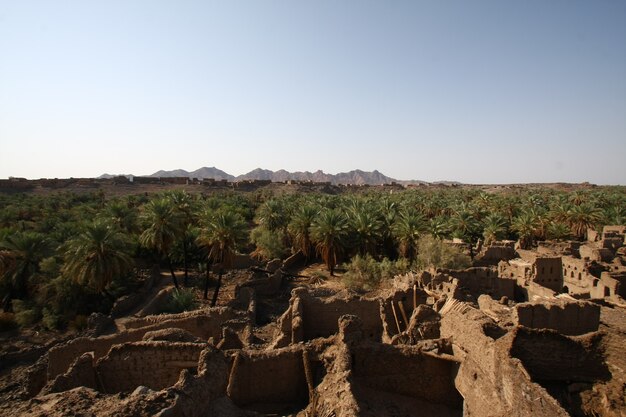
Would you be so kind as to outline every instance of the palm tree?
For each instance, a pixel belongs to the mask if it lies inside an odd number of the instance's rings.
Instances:
[[[594,226],[601,218],[601,211],[597,208],[587,203],[584,203],[572,206],[568,213],[568,217],[567,222],[570,226],[573,235],[579,240],[584,240],[586,235],[587,229]]]
[[[190,229],[194,222],[194,201],[192,196],[182,189],[169,193],[168,197],[171,201],[180,216],[183,230],[180,239],[182,243],[183,255],[184,277],[184,286],[188,286],[188,269],[189,247],[191,237],[190,233]]]
[[[65,275],[78,284],[87,285],[96,291],[103,293],[112,299],[113,297],[105,290],[112,281],[123,276],[130,271],[133,266],[133,260],[128,251],[128,244],[125,237],[119,228],[108,222],[100,220],[96,221],[85,226],[81,233],[67,243],[64,252],[65,261],[62,270]]]
[[[147,203],[142,218],[148,225],[140,237],[140,243],[144,246],[157,252],[161,258],[166,260],[168,264],[173,282],[176,288],[179,288],[178,282],[173,267],[170,256],[170,251],[177,240],[179,240],[184,233],[184,222],[171,200],[164,198],[160,198]]]
[[[349,220],[349,224],[359,251],[360,255],[367,255],[376,256],[377,248],[378,243],[383,239],[383,223],[381,220],[370,206],[362,206],[352,211]]]
[[[287,228],[292,242],[293,249],[301,251],[307,261],[312,253],[313,249],[310,234],[310,228],[319,211],[317,207],[309,204],[305,204],[296,210]]]
[[[337,210],[331,210],[327,209],[319,213],[319,214],[313,223],[310,230],[313,243],[315,244],[317,253],[320,254],[324,262],[328,268],[331,276],[333,276],[335,267],[342,253],[345,249],[345,243],[349,233],[348,228],[348,223],[345,215]]]
[[[566,224],[557,222],[553,222],[548,225],[547,232],[547,238],[553,240],[562,240],[567,239],[571,236],[571,231],[570,227]]]
[[[448,223],[443,216],[438,216],[429,220],[427,227],[428,233],[437,239],[443,239],[448,236],[449,232],[449,228]]]
[[[129,233],[134,233],[138,231],[138,217],[136,209],[121,201],[111,201],[105,208],[103,215],[104,218],[107,218],[114,222],[119,228]]]
[[[535,237],[539,240],[545,240],[547,236],[547,230],[552,221],[547,210],[539,207],[533,207],[529,210],[529,214],[535,218],[536,227],[535,230]]]
[[[208,250],[207,260],[207,274],[205,282],[204,298],[208,299],[208,283],[209,273],[212,264],[219,264],[219,274],[216,288],[211,305],[215,307],[222,277],[223,269],[231,267],[235,251],[239,243],[245,239],[246,235],[246,225],[244,219],[238,214],[231,212],[205,212],[202,219],[200,232],[196,242]]]
[[[288,215],[287,210],[282,200],[274,198],[266,201],[259,208],[257,212],[257,222],[268,230],[273,232],[285,228],[288,223]]]
[[[517,232],[519,237],[520,245],[522,249],[526,249],[531,246],[533,241],[533,237],[535,234],[537,226],[536,218],[530,212],[524,212],[513,219],[512,225],[512,229]]]
[[[398,244],[398,250],[400,255],[410,261],[414,260],[417,254],[418,241],[420,236],[426,229],[426,222],[423,216],[415,210],[407,210],[400,213],[392,227],[392,233]]]
[[[499,240],[503,238],[506,232],[506,221],[504,217],[498,213],[492,213],[483,219],[483,234],[485,246],[495,241]]]
[[[581,191],[575,191],[570,194],[569,201],[575,206],[579,206],[587,201],[587,196]]]
[[[614,205],[616,206],[611,206],[607,208],[605,212],[605,216],[607,224],[616,225],[621,225],[626,224],[626,206],[620,206]]]
[[[11,300],[15,298],[24,299],[28,297],[29,283],[36,276],[39,271],[39,263],[49,252],[49,244],[43,235],[38,233],[28,231],[26,232],[16,232],[6,236],[0,243],[0,282],[3,288],[3,307],[4,311],[10,311],[11,307]]]
[[[552,205],[550,209],[550,213],[551,217],[554,221],[564,223],[568,222],[569,217],[569,213],[571,209],[571,205],[566,201],[562,199],[558,198]]]
[[[463,210],[457,211],[456,215],[451,218],[451,225],[453,230],[453,234],[458,237],[470,243],[475,235],[477,234],[478,226],[478,222],[474,216],[468,211],[461,209]]]

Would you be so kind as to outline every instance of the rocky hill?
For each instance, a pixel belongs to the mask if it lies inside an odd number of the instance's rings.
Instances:
[[[169,171],[160,170],[148,176],[155,177],[179,177],[202,178],[212,178],[216,180],[223,180],[223,179],[231,181],[235,179],[235,177],[221,170],[214,167],[203,167],[193,171],[189,172],[185,170],[180,169]]]
[[[320,170],[314,172],[304,171],[290,172],[283,169],[276,171],[258,168],[247,173],[236,177],[229,174],[214,167],[209,168],[205,167],[195,171],[189,172],[181,169],[170,171],[159,171],[149,176],[158,177],[181,177],[204,178],[213,178],[217,180],[226,179],[230,181],[235,180],[270,180],[273,182],[283,182],[289,180],[321,182],[329,182],[335,184],[353,184],[364,185],[362,184],[374,185],[387,184],[393,182],[399,182],[398,180],[388,177],[376,170],[370,172],[358,170],[335,174],[327,174]]]
[[[336,174],[329,174],[319,170],[313,172],[303,171],[290,172],[282,169],[275,171],[259,168],[253,170],[243,175],[234,176],[223,171],[215,167],[203,167],[193,171],[187,171],[182,169],[178,169],[169,171],[164,170],[160,170],[148,176],[153,177],[169,177],[212,178],[216,180],[241,181],[242,180],[269,180],[273,182],[284,182],[289,180],[319,182],[329,182],[333,184],[380,185],[395,182],[406,185],[409,184],[426,184],[426,182],[417,180],[398,180],[387,176],[376,170],[372,171],[353,170]],[[104,174],[98,178],[111,178],[115,175]]]

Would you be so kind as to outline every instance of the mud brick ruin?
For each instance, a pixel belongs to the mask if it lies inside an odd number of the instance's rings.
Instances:
[[[625,227],[610,227],[584,244],[543,242],[535,252],[516,250],[510,242],[499,242],[481,249],[476,266],[465,270],[435,270],[395,277],[393,287],[369,297],[292,284],[279,262],[267,266],[267,275],[251,272],[249,282],[236,288],[229,305],[180,314],[144,315],[128,318],[110,334],[77,338],[53,346],[29,367],[17,411],[32,415],[64,415],[81,412],[102,415],[213,416],[291,415],[306,416],[553,416],[585,415],[585,407],[593,404],[595,415],[618,416],[623,414],[624,398],[614,386],[624,383],[624,375],[616,371],[623,360],[607,341],[624,342],[600,326],[617,309],[623,309],[626,289]],[[276,323],[262,324],[258,304],[287,290],[288,305]],[[271,330],[268,338],[259,339],[261,329]],[[593,395],[605,398],[596,404]]]

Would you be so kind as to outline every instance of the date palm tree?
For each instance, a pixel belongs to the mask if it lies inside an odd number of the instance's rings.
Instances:
[[[118,227],[109,222],[98,220],[85,226],[81,232],[64,246],[64,256],[65,262],[62,269],[64,275],[79,284],[86,285],[98,292],[103,293],[109,297],[114,298],[105,290],[113,280],[122,277],[132,269],[134,262],[129,253],[128,243],[124,235]]]
[[[445,217],[441,216],[436,216],[428,221],[427,228],[428,233],[437,239],[443,239],[447,237],[449,233],[449,226],[447,221]]]
[[[571,235],[571,229],[567,224],[563,223],[556,222],[552,222],[548,225],[547,232],[547,238],[553,240],[561,240],[568,239]]]
[[[537,226],[536,218],[532,213],[528,212],[523,212],[518,216],[513,219],[512,225],[512,229],[518,234],[520,245],[522,249],[527,249],[531,246],[533,242],[533,238],[536,232]]]
[[[287,208],[282,199],[274,198],[264,202],[259,208],[257,212],[257,222],[268,230],[273,232],[285,228],[288,223],[289,216]]]
[[[137,210],[133,207],[129,207],[129,205],[122,201],[112,201],[106,205],[102,217],[110,219],[113,222],[121,229],[129,233],[134,233],[138,231],[138,217]]]
[[[348,226],[348,222],[344,214],[337,210],[326,209],[321,212],[314,221],[311,227],[311,237],[313,242],[316,246],[317,253],[321,255],[322,259],[329,270],[331,276],[334,276],[335,267],[346,247],[346,241],[349,233]]]
[[[215,306],[221,283],[223,269],[231,267],[234,255],[237,247],[246,237],[246,224],[243,218],[237,213],[221,211],[215,212],[210,212],[206,211],[201,220],[200,231],[197,240],[198,244],[207,249],[207,274],[205,282],[204,298],[208,299],[208,281],[211,265],[215,264],[219,264],[219,270],[218,281],[211,305]]]
[[[483,235],[485,246],[493,242],[504,238],[506,231],[506,221],[504,217],[498,213],[492,213],[483,219]]]
[[[350,212],[349,225],[359,252],[363,256],[368,254],[374,257],[377,255],[377,247],[383,238],[383,222],[374,210],[372,206],[365,205],[357,208]]]
[[[296,210],[287,228],[289,234],[292,242],[293,249],[301,251],[307,260],[307,262],[314,249],[311,241],[310,228],[319,211],[318,208],[310,204],[305,204]]]
[[[184,286],[188,286],[188,270],[189,248],[191,236],[190,228],[193,226],[195,219],[194,212],[195,214],[195,202],[192,196],[183,190],[177,190],[168,194],[168,196],[175,208],[181,220],[182,226],[181,224],[182,230],[180,238],[180,242],[182,243],[183,255],[184,279]]]
[[[414,210],[404,210],[398,215],[395,222],[392,227],[392,233],[398,245],[398,252],[402,257],[411,261],[415,260],[417,254],[418,242],[420,235],[427,230],[426,220],[420,213]]]
[[[178,290],[179,286],[171,260],[170,253],[173,246],[184,234],[184,222],[171,200],[164,198],[160,198],[151,201],[144,207],[143,220],[147,223],[147,227],[140,236],[140,242],[144,247],[155,250],[163,260],[167,261],[170,271],[173,283]]]
[[[50,251],[49,243],[43,235],[35,232],[27,231],[25,232],[17,232],[7,235],[0,243],[0,287],[3,297],[3,307],[4,311],[10,311],[11,307],[11,300],[15,298],[20,299],[28,298],[30,282],[36,276],[39,271],[39,263]]]
[[[453,233],[456,237],[460,238],[470,243],[474,237],[477,233],[479,224],[474,215],[467,210],[463,209],[459,211],[452,217],[450,222],[452,227]]]
[[[585,240],[587,229],[592,227],[601,220],[601,211],[597,208],[587,203],[580,203],[582,204],[572,206],[568,213],[568,217],[567,221],[570,226],[573,235],[579,240]]]

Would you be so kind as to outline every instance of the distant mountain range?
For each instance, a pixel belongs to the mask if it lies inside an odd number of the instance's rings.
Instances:
[[[370,172],[359,170],[353,170],[348,172],[335,174],[327,174],[320,170],[313,172],[290,172],[283,170],[274,171],[258,168],[245,174],[236,177],[217,168],[213,167],[204,167],[191,172],[181,169],[169,171],[161,170],[147,176],[154,177],[169,177],[210,178],[217,180],[237,181],[246,180],[270,180],[273,182],[282,182],[290,180],[320,182],[328,182],[335,184],[377,185],[388,184],[395,182],[401,184],[426,184],[426,182],[417,180],[404,181],[388,177],[376,170]],[[104,174],[99,178],[110,178],[114,175]]]

